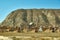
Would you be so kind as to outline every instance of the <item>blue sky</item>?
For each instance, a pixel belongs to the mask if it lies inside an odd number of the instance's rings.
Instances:
[[[60,0],[0,0],[0,23],[4,20],[11,11],[18,9],[23,9],[21,8],[25,9],[29,9],[32,8],[30,9],[35,8],[54,8],[52,9],[56,8],[54,9],[60,9]]]

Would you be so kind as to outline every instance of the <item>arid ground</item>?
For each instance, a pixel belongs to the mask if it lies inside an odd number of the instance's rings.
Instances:
[[[6,33],[0,33],[0,37],[2,36],[6,38],[8,37],[9,38],[5,40],[11,39],[9,40],[60,40],[60,33],[44,33],[46,32],[38,33],[15,33],[11,32],[13,33],[9,32],[4,32]],[[1,39],[2,38],[0,38],[0,39]],[[4,39],[3,38],[3,40],[4,40]]]

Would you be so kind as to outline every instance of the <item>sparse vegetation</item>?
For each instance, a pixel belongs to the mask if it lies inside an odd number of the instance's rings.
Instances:
[[[52,9],[44,9],[42,10],[42,9],[19,9],[19,10],[16,10],[10,13],[12,13],[7,16],[7,18],[0,24],[0,36],[14,36],[12,37],[13,38],[13,40],[55,40],[55,39],[58,40],[60,38],[56,39],[55,37],[60,37],[60,28],[59,27],[60,27],[59,23],[60,23],[60,15],[59,15],[60,12],[59,12],[60,10],[54,9],[52,10]],[[16,36],[23,36],[23,38],[16,38]],[[42,32],[39,32],[39,29],[41,27]],[[31,38],[26,38],[26,36],[30,36]],[[30,26],[29,23],[31,23],[32,22],[32,24]],[[48,38],[48,37],[50,37]],[[42,26],[42,27],[41,26]],[[46,38],[45,38],[46,37]],[[50,38],[51,38],[51,39]],[[55,38],[55,39],[54,39]]]

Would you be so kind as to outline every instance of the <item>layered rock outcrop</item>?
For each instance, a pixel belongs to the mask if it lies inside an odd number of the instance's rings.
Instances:
[[[10,27],[15,26],[19,26],[17,27],[21,26],[21,24],[26,25],[27,25],[31,22],[33,22],[33,23],[37,25],[35,26],[46,25],[60,25],[60,9],[18,9],[16,10],[11,12],[1,24],[1,25],[6,26],[12,26]]]

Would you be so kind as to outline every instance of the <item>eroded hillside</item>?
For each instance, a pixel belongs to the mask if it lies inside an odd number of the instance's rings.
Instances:
[[[5,26],[9,26],[13,27],[14,26],[19,26],[17,27],[21,26],[21,24],[26,25],[27,25],[31,22],[32,22],[36,25],[34,26],[47,25],[59,25],[60,23],[60,9],[17,9],[19,10],[12,11],[6,18],[2,23],[1,25]]]

